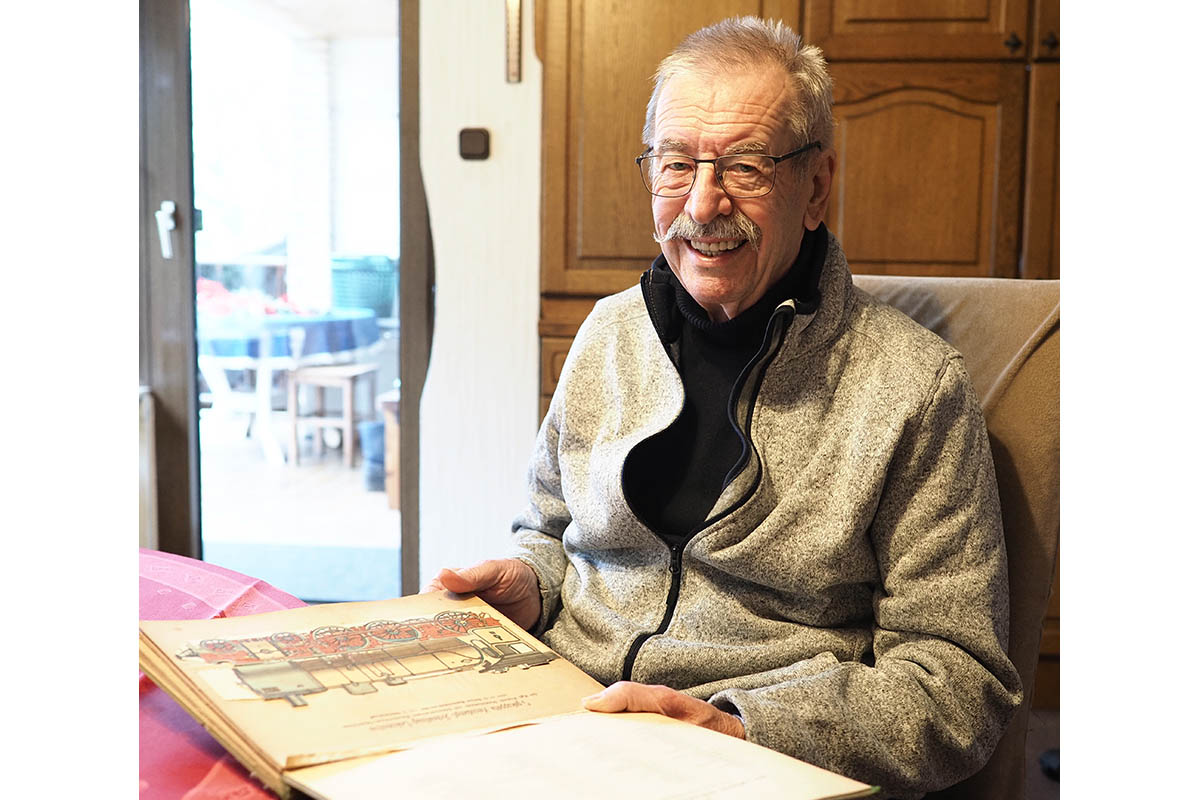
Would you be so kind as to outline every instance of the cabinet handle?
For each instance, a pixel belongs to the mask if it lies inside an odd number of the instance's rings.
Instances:
[[[1052,30],[1047,33],[1041,44],[1048,49],[1053,50],[1057,49],[1059,45],[1059,41],[1054,31]]]
[[[1023,44],[1022,39],[1014,32],[1010,32],[1009,36],[1003,43],[1011,52],[1015,52],[1020,49]]]

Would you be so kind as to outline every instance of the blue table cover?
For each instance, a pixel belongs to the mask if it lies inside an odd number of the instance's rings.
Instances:
[[[237,312],[225,315],[209,315],[202,312],[198,315],[197,338],[198,355],[241,360],[258,359],[263,332],[271,334],[271,358],[291,358],[291,330],[302,327],[305,334],[300,358],[358,350],[370,346],[380,339],[380,331],[373,309],[335,308],[327,312],[314,315],[284,313],[255,315]]]

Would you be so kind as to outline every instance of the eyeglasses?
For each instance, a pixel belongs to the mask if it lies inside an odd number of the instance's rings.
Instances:
[[[812,142],[781,156],[753,153],[733,154],[707,159],[701,159],[679,154],[652,155],[645,153],[636,159],[645,186],[652,195],[669,198],[686,196],[693,188],[699,163],[713,164],[717,181],[722,190],[731,198],[753,198],[768,194],[774,188],[776,164],[821,146],[819,142]]]

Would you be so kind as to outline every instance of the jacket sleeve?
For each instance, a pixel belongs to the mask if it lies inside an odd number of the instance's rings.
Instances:
[[[563,494],[558,462],[558,447],[561,419],[563,381],[560,381],[538,433],[527,473],[527,505],[512,523],[512,557],[518,558],[533,569],[537,577],[541,598],[541,617],[530,632],[538,636],[547,629],[557,613],[561,602],[561,590],[568,563],[562,540],[564,531],[571,520]]]
[[[749,740],[881,787],[893,797],[912,797],[953,784],[983,767],[1021,699],[1020,678],[1006,654],[1009,610],[1006,555],[989,440],[980,406],[958,356],[946,362],[920,414],[910,419],[891,460],[870,532],[881,580],[874,593],[873,663],[840,662],[829,652],[785,668],[722,682],[723,686],[696,687],[694,693],[742,717]]]

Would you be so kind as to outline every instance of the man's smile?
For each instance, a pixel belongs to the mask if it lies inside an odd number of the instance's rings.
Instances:
[[[690,248],[699,255],[707,257],[716,257],[739,249],[747,243],[748,239],[684,239]]]

